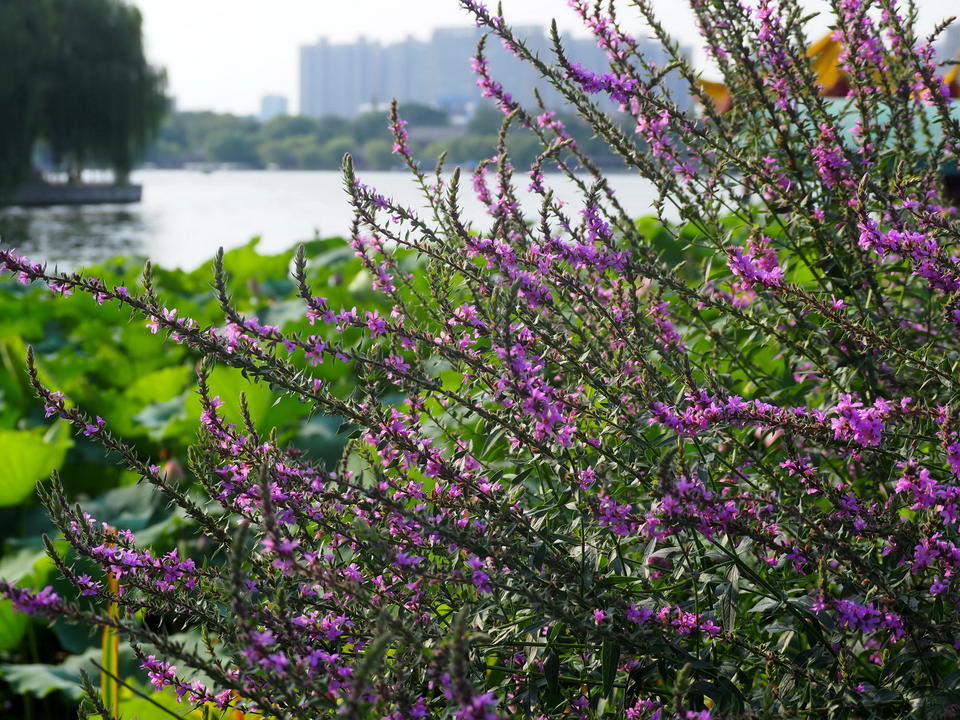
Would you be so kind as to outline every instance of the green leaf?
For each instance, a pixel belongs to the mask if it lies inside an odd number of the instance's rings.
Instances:
[[[166,712],[147,700],[127,691],[125,696],[121,695],[119,710],[122,718],[136,718],[136,720],[173,720],[174,715],[187,719],[200,718],[204,717],[200,711],[194,711],[189,703],[178,703],[172,689],[167,689],[162,692],[145,693],[154,701],[173,713]],[[220,713],[214,713],[210,715],[211,719],[221,717]]]
[[[271,304],[261,315],[260,319],[264,324],[278,326],[282,328],[289,324],[301,323],[305,321],[306,304],[303,300],[297,299],[295,300],[286,300]]]
[[[92,500],[83,503],[84,510],[101,520],[115,527],[129,529],[137,534],[138,540],[147,544],[155,542],[171,532],[184,520],[180,509],[171,510],[165,495],[149,483],[142,482],[131,486],[113,489]]]
[[[346,245],[340,245],[319,254],[308,260],[307,266],[310,271],[315,272],[320,268],[326,268],[341,265],[348,262],[354,258],[354,253],[350,247]]]
[[[764,598],[750,608],[749,612],[764,612],[777,607],[781,604],[779,600],[775,598]]]
[[[251,416],[258,429],[264,429],[266,416],[275,398],[274,394],[266,384],[255,382],[245,379],[239,370],[228,367],[218,366],[209,374],[208,385],[212,396],[218,396],[225,402],[219,411],[228,422],[241,423],[238,396],[244,392]],[[192,392],[186,403],[187,417],[198,418],[202,410],[199,398]]]
[[[80,683],[79,669],[66,665],[77,656],[73,656],[61,665],[34,664],[4,665],[0,666],[0,674],[17,695],[30,695],[41,698],[58,691],[64,693],[72,700],[77,701],[84,695]]]
[[[228,287],[233,295],[245,295],[248,287],[253,281],[262,282],[270,278],[282,278],[286,276],[292,251],[275,255],[262,255],[256,249],[261,238],[255,237],[244,245],[227,251],[224,255],[223,264],[228,277]],[[209,283],[213,268],[213,260],[205,263],[187,276],[190,286],[199,288]]]
[[[62,423],[57,422],[45,436],[35,431],[0,430],[0,457],[2,461],[0,468],[0,506],[10,506],[19,504],[30,496],[38,481],[49,476],[52,471],[61,467],[67,450],[73,444],[68,435],[60,430]]]
[[[544,674],[547,686],[551,693],[555,693],[559,692],[559,676],[560,662],[559,657],[555,651],[551,650],[548,654],[544,663]]]
[[[0,675],[11,687],[16,694],[24,695],[28,694],[40,698],[55,692],[62,692],[75,702],[83,696],[80,672],[82,668],[90,673],[96,671],[92,661],[100,658],[100,648],[94,648],[81,655],[69,656],[62,664],[45,664],[41,663],[0,665]],[[121,645],[120,662],[121,673],[124,677],[135,672],[135,658],[129,646]]]
[[[328,467],[333,465],[340,459],[350,431],[349,427],[342,429],[342,419],[334,416],[316,416],[301,425],[296,435],[292,440],[292,444],[301,449],[309,452],[314,459],[325,461]]]
[[[732,632],[735,626],[738,608],[739,592],[739,569],[736,564],[731,564],[728,568],[726,574],[726,583],[722,585],[721,596],[719,606],[719,613],[722,626],[726,632]]]
[[[8,582],[15,583],[23,587],[35,588],[44,582],[54,566],[53,562],[44,550],[26,547],[22,547],[12,552],[8,549],[0,563],[0,577]]]
[[[0,578],[8,582],[14,583],[21,587],[37,590],[43,587],[54,567],[53,562],[44,551],[30,548],[23,548],[14,552],[7,552],[0,563]],[[0,603],[0,650],[11,650],[19,647],[30,621],[29,617],[13,609],[12,602],[3,599]]]
[[[183,391],[193,377],[193,370],[184,364],[160,369],[141,376],[127,387],[124,392],[125,399],[138,404],[161,402],[169,400]]]
[[[20,646],[30,620],[28,616],[13,609],[12,603],[8,600],[2,600],[0,604],[0,650],[12,650]]]
[[[150,438],[158,441],[164,439],[169,434],[169,430],[179,421],[186,420],[188,416],[186,405],[187,394],[185,393],[163,402],[154,402],[148,405],[133,417],[134,421],[147,430]]]
[[[372,285],[372,279],[369,273],[364,269],[356,274],[350,283],[347,288],[351,293],[360,295],[369,293]]]
[[[601,653],[601,676],[603,687],[603,696],[608,698],[612,697],[614,680],[616,676],[621,650],[620,644],[612,640],[608,639],[603,642]]]

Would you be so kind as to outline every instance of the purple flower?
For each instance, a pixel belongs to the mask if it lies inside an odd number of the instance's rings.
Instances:
[[[406,129],[408,122],[405,120],[397,117],[395,121],[391,123],[390,128],[394,137],[394,143],[392,147],[393,154],[398,154],[404,157],[411,157],[411,151],[408,143],[409,135]]]
[[[831,418],[831,426],[834,432],[834,437],[839,440],[852,440],[862,446],[875,446],[880,443],[885,419],[890,416],[893,410],[892,405],[879,398],[871,407],[864,407],[862,403],[854,400],[852,396],[845,394],[831,411],[836,417]]]
[[[76,578],[76,584],[81,590],[81,596],[96,596],[102,585],[99,581],[95,581],[88,575],[81,575]]]
[[[480,594],[492,592],[489,575],[485,572],[481,570],[475,570],[472,574],[472,583]]]
[[[618,74],[609,72],[601,74],[591,72],[578,63],[572,63],[567,72],[567,76],[579,85],[583,91],[589,94],[605,93],[613,100],[623,105],[628,103],[631,95],[637,86],[636,80],[627,74]]]
[[[616,534],[622,536],[631,535],[637,529],[637,524],[632,515],[632,506],[628,504],[622,504],[618,503],[606,494],[601,494],[599,498],[599,506],[597,512],[600,525],[609,528]]]
[[[498,702],[495,696],[491,693],[485,693],[468,698],[466,703],[459,708],[455,715],[456,720],[498,720],[499,716],[496,710]]]
[[[957,267],[960,262],[955,256],[944,254],[937,241],[928,234],[894,228],[884,232],[880,231],[878,223],[867,217],[859,223],[859,247],[876,252],[882,259],[889,253],[909,260],[915,274],[927,280],[931,287],[943,293],[953,293],[960,289],[960,272]]]
[[[95,422],[92,424],[86,424],[83,431],[84,435],[89,437],[98,434],[102,431],[106,424],[105,420],[97,415]]]
[[[664,350],[674,350],[680,352],[686,352],[686,347],[672,320],[669,310],[669,303],[663,299],[650,304],[646,311],[658,330],[655,340]]]
[[[505,91],[502,85],[491,77],[488,61],[481,53],[472,59],[471,67],[477,77],[476,84],[480,89],[483,97],[496,100],[499,108],[505,114],[512,112],[516,105],[511,95]]]
[[[772,288],[779,287],[783,280],[783,271],[779,264],[776,251],[770,246],[770,238],[763,236],[749,240],[745,248],[735,248],[728,250],[728,265],[732,273],[739,278],[743,288],[751,289],[757,285]]]
[[[54,616],[58,613],[61,600],[60,596],[54,592],[52,586],[47,586],[37,592],[21,588],[8,586],[5,593],[12,603],[14,609],[28,615],[40,617],[49,617]]]
[[[395,565],[399,567],[413,567],[418,565],[423,562],[424,558],[419,556],[415,556],[401,551],[397,553],[394,562]]]
[[[63,410],[65,397],[61,392],[55,391],[49,393],[46,397],[46,401],[44,405],[44,413],[47,418],[60,414]]]
[[[372,337],[377,337],[384,334],[388,331],[389,327],[384,319],[379,315],[378,311],[366,311],[366,325],[369,330]]]
[[[870,605],[863,605],[851,600],[843,599],[835,599],[832,604],[837,614],[837,619],[840,625],[869,635],[882,630],[889,630],[891,642],[896,642],[905,635],[905,628],[903,618],[893,613],[886,613]]]
[[[141,664],[141,668],[147,671],[148,678],[155,688],[159,691],[164,689],[164,687],[177,684],[176,667],[165,661],[159,660],[153,655],[148,655]]]
[[[819,140],[811,152],[817,171],[823,182],[828,188],[841,184],[848,186],[853,182],[849,172],[851,164],[844,154],[842,146],[836,135],[833,126],[826,122],[819,124]]]
[[[67,283],[51,281],[47,285],[54,294],[64,297],[70,296],[73,292]]]

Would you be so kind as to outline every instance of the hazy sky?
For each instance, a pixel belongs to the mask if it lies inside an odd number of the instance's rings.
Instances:
[[[275,91],[288,97],[293,110],[297,105],[298,47],[324,36],[337,40],[351,40],[361,35],[384,41],[397,40],[409,35],[425,38],[435,27],[470,23],[456,0],[129,0],[143,12],[147,50],[151,61],[167,68],[171,90],[181,109],[208,109],[241,113],[256,113],[261,96]],[[575,30],[578,22],[564,0],[503,0],[504,14],[510,22],[544,24],[555,17],[563,30]],[[685,0],[653,0],[666,27],[681,40],[692,43],[697,39]],[[922,0],[924,30],[932,26],[958,0]],[[623,19],[636,15],[624,1]],[[823,0],[808,0],[812,8],[820,7]]]

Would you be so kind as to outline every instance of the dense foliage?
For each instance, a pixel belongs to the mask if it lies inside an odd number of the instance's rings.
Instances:
[[[189,448],[199,426],[194,368],[200,356],[129,323],[129,314],[118,306],[98,305],[90,297],[67,300],[7,280],[0,284],[0,451],[4,460],[0,490],[0,577],[37,590],[51,582],[60,593],[65,590],[40,541],[40,532],[55,532],[33,489],[55,469],[72,497],[105,521],[133,530],[154,548],[168,550],[196,536],[189,520],[148,485],[136,484],[138,476],[117,467],[93,439],[80,435],[74,439],[62,421],[50,425],[33,397],[21,360],[28,344],[35,349],[38,371],[56,389],[99,416],[110,417],[114,433],[139,451],[156,458],[171,477],[182,478]],[[49,628],[13,610],[8,600],[0,603],[0,717],[57,718],[73,716],[81,692],[80,671],[92,657],[100,660],[101,635],[60,622]],[[279,396],[264,385],[248,386],[238,371],[223,367],[210,376],[211,387],[226,398],[245,390],[245,403],[264,428],[274,427],[280,436],[311,455],[335,463],[345,443],[337,418],[310,415],[308,406]],[[289,330],[309,328],[301,303],[286,300],[293,286],[287,278],[292,252],[263,257],[253,244],[227,252],[223,263],[238,280],[230,288],[239,307],[264,321]],[[382,307],[368,275],[345,242],[335,239],[312,241],[306,245],[311,282],[324,286],[329,296],[365,309]],[[216,322],[219,310],[209,282],[212,262],[191,272],[157,268],[152,274],[157,290],[202,322]],[[119,259],[92,270],[113,286],[136,287],[143,264],[134,259]],[[349,389],[354,379],[347,365],[333,363],[319,369],[330,382]],[[153,720],[143,701],[131,695],[120,705],[125,713],[135,711],[140,720]],[[122,649],[120,667],[125,675],[136,673],[130,648]],[[223,409],[234,420],[241,419],[238,406]]]
[[[140,11],[118,0],[5,0],[0,3],[0,194],[12,189],[29,177],[35,144],[42,140],[54,163],[77,178],[84,167],[104,167],[112,169],[122,181],[140,159],[154,135],[166,109],[165,75],[144,60]]]
[[[361,168],[388,171],[404,165],[392,152],[393,141],[387,129],[387,111],[369,111],[349,120],[337,117],[311,118],[303,116],[279,116],[261,124],[255,118],[205,112],[173,112],[164,122],[146,159],[161,167],[179,168],[192,163],[230,163],[252,168],[274,167],[285,169],[339,169],[344,153],[351,153]],[[450,162],[475,165],[495,151],[502,116],[494,108],[480,107],[464,127],[454,127],[445,113],[426,106],[412,105],[404,107],[404,114],[413,132],[411,146],[418,156],[431,162],[444,152]],[[571,113],[562,113],[560,117],[595,162],[621,165],[603,141],[593,137],[592,130]],[[515,135],[509,141],[509,149],[518,164],[531,164],[541,150],[536,139],[526,135]]]
[[[45,59],[39,49],[44,46],[44,34],[48,24],[46,9],[42,2],[0,2],[0,196],[22,182],[29,173],[34,142],[41,122],[42,98],[37,90],[36,79],[42,74]]]
[[[44,503],[69,554],[49,542],[49,555],[73,589],[0,587],[18,609],[36,616],[99,625],[127,640],[152,682],[197,705],[280,718],[496,718],[500,717],[753,718],[949,718],[958,708],[960,459],[957,378],[960,275],[956,214],[942,204],[940,169],[960,151],[960,131],[927,41],[914,35],[915,8],[888,0],[834,0],[833,11],[850,95],[832,107],[821,97],[805,59],[805,13],[793,0],[733,3],[690,0],[705,42],[732,95],[730,112],[683,113],[661,89],[666,73],[680,73],[696,90],[699,79],[663,32],[646,1],[633,4],[675,58],[669,68],[651,66],[606,3],[571,2],[611,60],[603,74],[567,62],[558,37],[553,64],[531,54],[503,19],[474,0],[460,0],[482,26],[544,75],[625,162],[660,188],[659,208],[676,207],[684,224],[637,222],[553,112],[519,106],[489,70],[482,43],[473,64],[482,90],[506,114],[495,156],[474,171],[470,184],[491,215],[489,224],[471,225],[459,213],[462,174],[425,173],[415,161],[401,115],[392,112],[393,147],[430,204],[426,213],[400,206],[359,180],[348,156],[343,171],[356,215],[350,244],[391,310],[358,310],[312,285],[304,252],[296,255],[292,275],[310,330],[287,330],[235,307],[230,273],[217,261],[212,276],[226,324],[211,323],[166,303],[148,273],[137,291],[88,275],[57,273],[3,250],[0,261],[20,281],[122,307],[205,360],[197,367],[201,431],[187,471],[199,494],[121,440],[110,419],[75,404],[29,359],[28,377],[49,415],[102,446],[173,502],[196,529],[196,541],[169,552],[68,502],[58,478],[42,487]],[[340,417],[352,440],[333,468],[264,428],[262,414],[225,415],[229,402],[211,383],[225,365],[323,415]],[[548,164],[568,173],[584,192],[580,215],[555,201],[542,171]],[[512,132],[531,133],[543,146],[527,177],[517,178],[507,144]],[[602,93],[621,103],[634,133],[626,133],[591,101]],[[349,365],[359,381],[349,390],[315,371],[337,362]],[[519,181],[543,198],[539,215],[525,218],[516,200]],[[89,693],[101,716],[117,714],[108,673],[101,694]]]

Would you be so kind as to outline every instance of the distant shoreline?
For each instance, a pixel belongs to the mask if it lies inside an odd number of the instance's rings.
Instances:
[[[135,169],[133,173],[148,172],[182,172],[197,175],[213,174],[229,172],[260,173],[270,174],[275,173],[331,173],[342,174],[340,169],[267,168],[239,167],[215,168],[211,170],[205,170],[198,168],[172,167],[144,167]],[[392,169],[366,169],[359,167],[355,171],[362,173],[395,174],[409,174],[407,167]],[[632,176],[637,174],[620,168],[614,168],[600,167],[604,175],[621,175]],[[467,172],[472,172],[473,167],[455,164],[451,164],[443,173],[450,174],[458,167]],[[564,172],[544,168],[543,173],[547,176],[564,176]],[[527,173],[515,170],[515,175],[519,176]],[[587,176],[589,172],[583,171],[575,174]]]
[[[16,247],[24,254],[63,268],[79,268],[121,255],[150,256],[159,267],[195,268],[213,256],[218,247],[233,248],[258,235],[263,238],[261,250],[273,253],[314,237],[344,236],[349,233],[354,217],[341,172],[296,170],[271,172],[223,171],[206,175],[186,170],[151,168],[132,173],[130,181],[143,186],[143,202],[129,205],[64,206],[41,208],[5,208],[0,211],[0,237],[5,246]],[[399,205],[421,212],[425,202],[420,188],[408,173],[372,171],[359,173],[357,177]],[[651,214],[657,198],[656,189],[639,175],[622,173],[608,175],[611,188],[631,214],[638,217]],[[463,220],[485,228],[490,220],[487,209],[472,190],[468,177],[461,181],[460,200]],[[575,218],[584,201],[576,182],[556,174],[544,182]],[[515,181],[521,212],[537,218],[543,199],[530,191],[527,173],[517,173]],[[589,186],[594,180],[589,176],[578,178]]]

